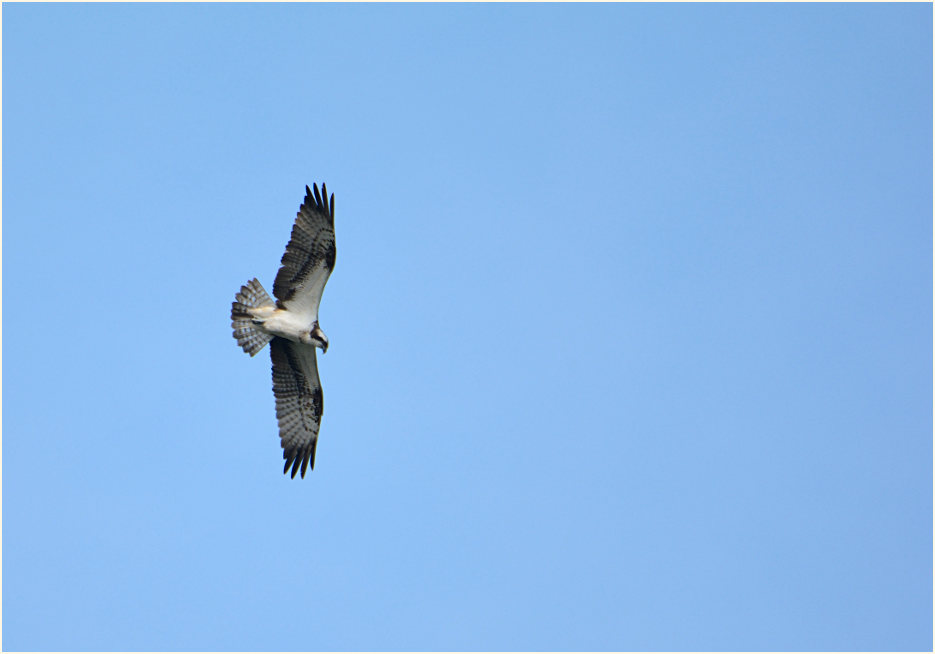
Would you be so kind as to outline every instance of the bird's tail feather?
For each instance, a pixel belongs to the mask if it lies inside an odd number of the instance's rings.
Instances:
[[[267,343],[272,340],[273,336],[257,328],[253,321],[254,316],[251,309],[275,304],[260,283],[254,278],[246,283],[235,296],[235,300],[232,304],[231,317],[234,337],[245,352],[254,357]]]

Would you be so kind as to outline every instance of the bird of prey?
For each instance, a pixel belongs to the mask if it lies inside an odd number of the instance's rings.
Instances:
[[[334,196],[329,199],[324,183],[320,194],[316,184],[311,191],[306,185],[306,195],[300,207],[273,286],[274,302],[255,277],[243,285],[232,304],[231,315],[234,337],[245,352],[254,356],[269,342],[272,364],[272,382],[286,474],[290,468],[292,479],[300,469],[303,478],[308,467],[314,468],[316,446],[323,410],[323,396],[317,367],[316,348],[328,351],[328,340],[318,323],[318,311],[324,287],[335,265]]]

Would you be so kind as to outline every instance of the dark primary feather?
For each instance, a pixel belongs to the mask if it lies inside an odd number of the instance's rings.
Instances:
[[[315,453],[323,409],[323,396],[318,374],[315,348],[276,337],[270,343],[273,388],[276,404],[276,411],[285,462],[284,473],[288,473],[290,466],[292,479],[300,469],[303,478],[308,467],[314,468]]]
[[[313,184],[313,191],[306,186],[306,196],[299,209],[289,242],[281,261],[281,267],[274,282],[273,293],[280,306],[291,299],[317,268],[323,268],[328,275],[333,270],[336,256],[334,232],[334,198],[333,193],[329,201],[325,184],[320,195],[317,184]]]

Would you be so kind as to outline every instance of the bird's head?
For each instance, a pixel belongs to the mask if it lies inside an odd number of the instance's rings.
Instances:
[[[329,342],[326,336],[316,321],[308,336],[308,343],[322,349],[323,353],[326,353],[329,345]]]

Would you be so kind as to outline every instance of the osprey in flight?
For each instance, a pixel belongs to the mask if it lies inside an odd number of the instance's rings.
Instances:
[[[269,342],[272,362],[272,382],[286,474],[291,466],[291,478],[300,470],[303,478],[309,465],[314,468],[315,452],[323,409],[323,396],[318,372],[315,347],[328,350],[328,340],[318,324],[318,310],[324,287],[334,267],[336,254],[334,227],[334,195],[329,200],[324,183],[320,195],[316,184],[311,191],[306,185],[306,196],[299,209],[289,242],[273,285],[275,304],[256,278],[246,283],[236,295],[231,312],[233,335],[245,352],[254,356]]]

